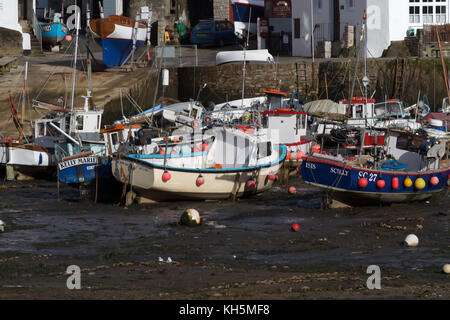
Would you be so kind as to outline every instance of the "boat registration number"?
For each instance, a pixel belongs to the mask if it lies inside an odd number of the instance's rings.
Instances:
[[[97,164],[97,157],[80,157],[82,158],[78,158],[65,161],[58,164],[59,170],[63,170],[70,167],[86,164]]]
[[[364,172],[360,171],[358,174],[358,177],[361,178],[367,178],[369,182],[376,182],[377,180],[377,174],[373,173]]]

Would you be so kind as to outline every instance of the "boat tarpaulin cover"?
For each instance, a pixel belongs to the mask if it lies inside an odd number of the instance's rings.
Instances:
[[[346,119],[346,109],[345,105],[339,104],[333,101],[329,100],[317,100],[315,101],[309,102],[303,105],[303,109],[311,115],[318,117],[325,118],[329,120],[342,120]]]

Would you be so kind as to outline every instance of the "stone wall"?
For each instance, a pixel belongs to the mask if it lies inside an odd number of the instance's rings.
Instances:
[[[0,57],[8,55],[11,56],[16,56],[21,55],[23,50],[22,47],[22,36],[20,32],[0,27]]]
[[[263,95],[263,90],[276,89],[279,84],[279,89],[290,94],[296,91],[305,99],[310,99],[317,93],[317,76],[318,68],[317,64],[293,63],[272,65],[264,64],[251,64],[246,66],[245,91],[245,98]],[[201,92],[200,100],[205,103],[212,101],[216,103],[220,103],[230,100],[238,99],[242,97],[243,65],[225,65],[216,67],[186,68],[179,69],[179,100],[185,100],[195,98],[201,85],[207,82],[208,86]]]
[[[214,18],[217,19],[230,19],[229,14],[229,0],[214,0]]]

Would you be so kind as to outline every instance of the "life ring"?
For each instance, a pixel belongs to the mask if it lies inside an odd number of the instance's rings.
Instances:
[[[212,122],[212,120],[213,120],[211,116],[204,116],[204,119],[203,117],[202,122],[207,123],[208,122]]]

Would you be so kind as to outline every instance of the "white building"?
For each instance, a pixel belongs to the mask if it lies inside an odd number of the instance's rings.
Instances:
[[[292,5],[292,51],[294,56],[312,56],[311,35],[312,25],[315,25],[314,38],[316,47],[318,41],[332,41],[341,40],[344,32],[344,26],[349,25],[355,26],[355,32],[357,39],[360,32],[363,13],[367,10],[367,37],[368,57],[380,57],[384,49],[388,48],[391,42],[403,40],[409,30],[422,28],[424,24],[443,24],[449,22],[449,0],[293,0]]]
[[[5,0],[0,0],[0,27],[18,31],[22,33],[22,29],[19,23],[19,9],[17,1]]]

